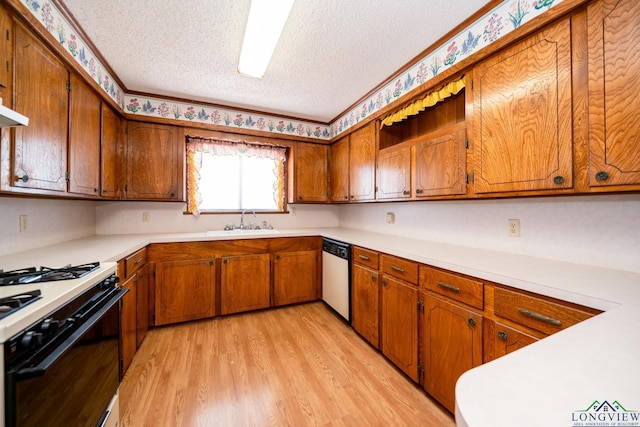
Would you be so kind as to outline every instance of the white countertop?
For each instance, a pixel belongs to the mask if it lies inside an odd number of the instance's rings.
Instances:
[[[635,313],[640,304],[640,274],[478,249],[342,228],[265,231],[261,233],[183,233],[140,235],[99,235],[15,254],[0,257],[0,269],[6,270],[34,265],[58,266],[97,261],[102,262],[104,268],[115,268],[112,263],[151,243],[178,242],[270,237],[290,237],[320,235],[503,284],[599,309],[606,312],[509,355],[469,371],[459,379],[456,390],[456,420],[459,426],[481,427],[520,426],[573,426],[573,411],[585,410],[594,401],[617,401],[629,411],[640,409],[640,316]],[[62,294],[57,300],[70,298],[70,294]],[[4,320],[0,322],[0,334],[2,334]]]

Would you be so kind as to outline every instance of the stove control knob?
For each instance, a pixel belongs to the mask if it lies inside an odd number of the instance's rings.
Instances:
[[[20,342],[20,346],[24,349],[31,349],[36,347],[42,344],[43,339],[43,335],[40,333],[38,333],[31,331],[26,333],[21,339]]]
[[[58,329],[59,325],[59,321],[49,318],[47,318],[40,324],[39,329],[43,334],[50,334],[55,333]]]

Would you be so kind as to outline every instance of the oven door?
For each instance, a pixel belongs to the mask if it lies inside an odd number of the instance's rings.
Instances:
[[[79,426],[93,427],[101,425],[108,414],[106,410],[119,385],[119,303],[126,290],[119,290],[111,299],[67,338],[40,360],[36,365],[5,374],[5,414],[7,427],[44,426]]]

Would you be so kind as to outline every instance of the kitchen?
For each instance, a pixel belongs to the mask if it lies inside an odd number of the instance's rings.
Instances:
[[[638,259],[640,241],[638,211],[640,199],[633,191],[627,194],[596,194],[581,196],[534,197],[470,200],[445,200],[350,204],[289,204],[289,214],[258,214],[258,221],[267,220],[277,230],[322,229],[347,229],[436,242],[543,259],[640,274]],[[239,215],[184,215],[185,205],[181,203],[134,201],[91,201],[2,197],[0,215],[3,225],[0,231],[3,241],[11,243],[0,250],[0,254],[7,256],[90,236],[171,233],[202,233],[208,230],[222,230],[226,224],[239,222]],[[518,218],[522,226],[520,238],[507,236],[507,219]],[[19,232],[18,219],[22,214],[27,216],[26,232]],[[580,409],[572,400],[565,409],[570,420],[571,411]],[[618,399],[624,404],[620,396],[593,396],[593,399]],[[394,223],[387,223],[388,212],[394,213]],[[364,245],[366,241],[356,239],[353,243]],[[145,212],[150,221],[142,221]],[[633,409],[637,403],[625,403]],[[614,394],[618,391],[613,389],[607,392]]]

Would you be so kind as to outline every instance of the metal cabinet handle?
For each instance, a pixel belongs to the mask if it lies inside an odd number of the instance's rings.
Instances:
[[[406,190],[404,190],[402,194],[405,195],[409,195],[410,193],[410,191]]]
[[[26,183],[29,179],[28,175],[26,174],[20,177],[18,176],[15,177],[15,181],[21,181]]]
[[[374,275],[372,275],[371,278],[372,281],[376,281],[377,279],[378,278]]]
[[[497,334],[498,338],[503,341],[506,341],[508,339],[508,335],[503,331],[499,331]]]
[[[562,176],[557,176],[553,178],[554,183],[559,185],[564,183],[564,177]]]
[[[135,263],[136,264],[138,264],[142,262],[143,260],[144,259],[140,258],[136,260]]]
[[[421,194],[425,191],[422,189],[417,189],[416,192],[416,194]]]
[[[100,189],[98,188],[94,188],[94,192],[96,193],[100,193]]]
[[[368,261],[371,259],[367,256],[363,255],[359,255],[359,258],[366,261]]]
[[[382,285],[385,285],[386,287],[387,283],[386,280],[382,280]]]
[[[561,326],[561,321],[532,311],[521,308],[517,310],[523,315],[537,320],[557,326]]]
[[[469,326],[474,327],[476,325],[476,321],[472,318],[468,318],[467,322]]]
[[[606,171],[598,171],[595,176],[596,180],[600,181],[604,181],[608,179],[609,175]]]
[[[450,290],[454,292],[460,292],[460,288],[449,284],[444,282],[439,281],[438,280],[437,285],[445,289]]]
[[[400,267],[398,267],[394,265],[390,265],[390,268],[395,271],[402,273],[404,273],[404,269]]]
[[[222,262],[224,263],[222,264],[228,264],[228,260],[226,259],[225,258]]]

